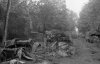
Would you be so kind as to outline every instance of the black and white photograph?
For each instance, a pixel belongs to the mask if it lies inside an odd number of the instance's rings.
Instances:
[[[0,0],[0,64],[100,64],[100,0]]]

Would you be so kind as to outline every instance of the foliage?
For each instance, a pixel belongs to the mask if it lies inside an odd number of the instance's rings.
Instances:
[[[16,37],[17,38],[24,38],[25,36],[24,32],[25,30],[26,23],[27,21],[22,17],[18,17],[20,16],[16,13],[10,13],[10,17],[9,21],[8,25],[9,23],[8,30],[8,39],[12,39]]]
[[[66,8],[65,1],[65,0],[47,0],[41,0],[37,1],[29,0],[11,0],[11,4],[10,9],[8,27],[7,26],[8,30],[7,39],[11,39],[9,40],[16,38],[15,40],[13,40],[10,42],[8,43],[7,41],[8,47],[4,48],[3,52],[0,53],[1,54],[2,54],[1,58],[4,58],[1,60],[7,60],[6,57],[6,56],[12,60],[12,58],[16,58],[14,56],[18,55],[21,60],[21,56],[23,56],[27,59],[32,59],[32,60],[34,59],[27,56],[26,56],[28,51],[29,53],[32,49],[32,45],[34,49],[35,48],[33,51],[34,55],[36,55],[35,59],[42,56],[43,59],[46,56],[50,56],[49,52],[50,54],[54,53],[53,56],[54,56],[57,54],[61,55],[57,52],[61,50],[59,45],[60,42],[67,43],[62,46],[61,47],[61,48],[65,47],[67,50],[67,51],[69,50],[68,48],[69,46],[73,46],[71,45],[72,43],[69,37],[70,36],[67,36],[62,32],[67,31],[73,31],[74,29],[75,24],[74,23],[75,13],[74,13]],[[39,34],[36,35],[43,34],[41,35],[37,37],[41,38],[39,37],[41,36],[42,40],[45,33],[46,36],[48,36],[48,34],[46,34],[46,31],[50,31],[54,29],[57,30],[59,30],[58,34],[57,31],[51,35],[50,36],[50,39],[54,41],[49,41],[49,43],[47,41],[41,42],[36,41],[38,40],[34,40],[37,42],[32,42],[32,44],[27,42],[28,41],[20,40],[20,41],[16,39],[18,38],[30,38],[32,36],[36,36],[34,35],[30,35],[35,32]],[[4,1],[0,1],[0,12],[1,16],[0,17],[3,19],[0,19],[0,26],[3,28],[0,28],[1,31],[3,31],[5,23],[4,22],[5,17],[5,13],[7,9],[7,0],[2,0]],[[48,47],[42,46],[43,43],[49,44],[50,44],[50,48]],[[63,50],[60,52],[65,51],[66,55],[67,55],[66,50]],[[53,34],[54,36],[55,37],[51,37]],[[47,39],[46,37],[45,41]],[[2,13],[3,11],[3,15]],[[66,46],[68,45],[68,47]],[[52,53],[51,51],[52,49]],[[29,55],[31,54],[27,54]],[[11,54],[11,58],[10,56]],[[62,52],[61,54],[62,55]]]
[[[99,12],[100,8],[99,9],[100,5],[100,1],[98,0],[91,0],[88,4],[87,3],[80,14],[79,24],[79,28],[80,32],[86,33],[87,32],[92,30],[93,31],[98,30],[98,27],[100,24],[99,20],[100,22],[100,10]]]
[[[64,0],[58,0],[60,1],[56,0],[55,1],[51,0],[41,0],[37,1],[27,0],[12,0],[11,5],[9,23],[8,28],[9,26],[8,31],[8,38],[11,39],[17,37],[23,38],[24,37],[29,36],[29,34],[31,31],[36,32],[41,32],[39,33],[43,32],[42,33],[47,30],[50,30],[55,29],[64,31],[68,30],[66,31],[70,31],[74,30],[74,19],[73,19],[75,16],[75,14],[71,11],[67,9],[66,10],[66,6]],[[8,1],[4,0],[0,2],[0,4],[2,8],[0,8],[5,14],[7,2]],[[2,17],[3,17],[2,19],[4,18],[4,14]]]

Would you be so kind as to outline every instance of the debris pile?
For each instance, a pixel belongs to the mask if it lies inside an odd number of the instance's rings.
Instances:
[[[0,53],[0,62],[9,61],[13,59],[16,59],[17,58],[17,59],[21,59],[24,58],[28,60],[32,60],[32,58],[30,56],[28,56],[28,53],[30,53],[31,50],[31,44],[30,44],[32,41],[31,40],[26,40],[26,41],[23,40],[23,41],[20,41],[20,40],[14,39],[14,40],[9,40],[7,41],[7,44],[5,48],[1,48],[2,49],[2,52]],[[24,42],[23,41],[24,41]],[[10,42],[11,42],[11,43]],[[19,43],[20,42],[20,43]],[[30,59],[31,58],[31,59]]]
[[[90,44],[95,44],[96,46],[96,47],[100,48],[100,32],[95,31],[94,33],[90,33],[92,32],[88,33],[88,36],[86,38],[87,42],[92,43]]]
[[[86,39],[89,43],[99,43],[100,41],[100,33],[96,32],[94,33],[89,33]]]
[[[11,61],[13,59],[17,59],[21,60],[32,61],[36,62],[46,60],[52,60],[52,58],[62,57],[66,57],[74,55],[75,51],[75,49],[73,45],[73,43],[70,38],[70,37],[61,32],[55,33],[57,32],[50,32],[46,34],[47,41],[45,43],[46,43],[46,49],[43,45],[42,47],[42,43],[44,43],[44,42],[41,42],[35,41],[31,39],[25,40],[20,39],[16,38],[18,39],[9,40],[8,39],[7,44],[3,51],[0,53],[0,58],[1,62],[6,61]]]
[[[68,35],[66,35],[62,32],[57,32],[59,33],[54,32],[53,34],[53,32],[49,32],[48,36],[47,37],[47,43],[48,45],[46,46],[52,48],[53,52],[55,51],[57,55],[59,55],[63,57],[70,56],[74,54],[71,52],[75,50],[75,48],[73,47],[73,43]],[[73,49],[74,49],[74,50],[73,50]]]

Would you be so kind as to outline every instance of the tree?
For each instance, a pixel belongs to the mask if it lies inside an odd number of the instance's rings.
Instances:
[[[7,34],[8,26],[9,14],[10,12],[11,0],[8,0],[7,7],[7,9],[5,19],[5,23],[4,30],[4,34],[2,43],[5,45],[7,44],[5,43],[7,38]]]
[[[93,31],[97,30],[98,27],[100,23],[99,21],[100,21],[99,17],[100,19],[100,0],[89,0],[91,1],[87,4],[85,6],[80,14],[79,25],[79,31],[85,34],[87,32],[92,30]]]
[[[56,0],[55,1],[53,0],[40,0],[37,2],[38,1],[26,0],[11,0],[12,4],[11,3],[10,15],[9,19],[10,23],[9,21],[8,32],[8,38],[11,39],[15,38],[18,37],[16,38],[22,37],[20,38],[26,37],[26,35],[25,37],[26,33],[29,38],[31,35],[30,36],[28,35],[32,32],[30,31],[34,32],[43,33],[44,35],[45,31],[46,31],[54,29],[62,31],[71,31],[73,30],[75,25],[73,17],[74,19],[75,15],[72,11],[71,11],[66,8],[65,0],[58,0],[60,1]],[[4,9],[5,11],[6,9],[5,3],[3,3],[1,4]],[[6,1],[8,0],[4,0],[2,1]],[[31,29],[30,27],[31,24]]]

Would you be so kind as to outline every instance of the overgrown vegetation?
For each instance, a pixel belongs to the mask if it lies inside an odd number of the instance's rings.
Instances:
[[[97,47],[99,46],[100,48],[100,42],[99,44],[100,40],[100,18],[99,20],[100,16],[100,1],[98,0],[90,0],[90,2],[84,6],[84,7],[80,14],[79,25],[78,24],[79,30],[85,37],[88,42],[92,43],[96,43]]]
[[[73,55],[74,53],[72,52],[74,48],[73,47],[73,43],[71,40],[69,35],[64,32],[69,31],[74,31],[74,25],[75,27],[74,19],[76,15],[75,13],[67,9],[66,6],[65,0],[45,0],[34,1],[32,0],[1,0],[0,3],[0,36],[1,40],[0,45],[4,48],[0,47],[0,62],[4,62],[7,61],[13,63],[13,61],[18,62],[20,62],[24,57],[24,60],[37,62],[38,61],[42,61],[40,60],[46,59],[50,60],[49,56],[50,57],[56,57],[54,58],[60,57],[64,57]],[[2,45],[5,43],[7,45]],[[35,54],[35,56],[33,59],[32,57],[34,56]],[[33,56],[29,56],[29,55],[33,55]],[[7,13],[5,12],[8,11]],[[5,30],[5,34],[4,32]],[[1,43],[2,42],[4,43]]]

